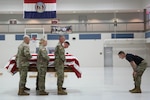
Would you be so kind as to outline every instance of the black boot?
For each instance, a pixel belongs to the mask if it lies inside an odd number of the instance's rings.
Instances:
[[[66,90],[66,88],[64,87],[62,87],[62,90]]]

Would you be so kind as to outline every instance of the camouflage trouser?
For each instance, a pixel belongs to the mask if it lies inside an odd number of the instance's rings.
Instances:
[[[19,84],[19,88],[24,88],[26,83],[26,81],[28,70],[28,66],[20,66],[19,69],[20,79]]]
[[[141,79],[144,72],[147,66],[147,64],[144,59],[137,67],[137,75],[135,76],[133,76],[135,82],[135,86],[140,87],[141,83]]]
[[[58,87],[62,87],[63,86],[64,78],[64,64],[63,63],[59,65],[58,65],[56,70],[57,76],[57,85]]]
[[[38,91],[41,91],[45,90],[45,78],[47,70],[47,67],[43,66],[45,67],[42,66],[39,66],[38,68],[38,72],[36,84],[36,88],[40,90]]]

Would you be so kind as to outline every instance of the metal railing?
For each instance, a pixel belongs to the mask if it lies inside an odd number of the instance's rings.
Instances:
[[[144,31],[150,31],[150,19],[146,21],[146,30]]]
[[[44,31],[47,33],[51,33],[51,26],[72,26],[72,29],[73,33],[90,32],[115,32],[113,31],[118,32],[142,32],[146,31],[144,29],[144,22],[118,22],[116,27],[115,25],[114,27],[114,23],[106,22],[102,22],[104,23],[66,23],[50,24],[41,23],[39,24],[0,24],[0,33],[20,33],[24,32],[24,29],[27,28],[44,28]],[[32,30],[34,33],[34,31],[36,32],[39,30]],[[150,26],[148,27],[146,28],[148,29]]]

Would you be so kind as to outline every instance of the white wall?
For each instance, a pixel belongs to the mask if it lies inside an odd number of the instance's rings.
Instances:
[[[139,9],[143,6],[141,5],[142,1],[140,0],[58,0],[57,3],[58,4],[57,7],[58,12],[60,9],[60,11],[67,10],[78,10],[76,11],[81,10],[112,10],[121,9],[119,10],[128,9]],[[87,5],[82,5],[85,4]]]
[[[14,34],[10,34],[5,36],[6,40],[4,41],[0,41],[0,45],[1,49],[0,52],[1,50],[0,55],[1,55],[0,58],[0,67],[4,67],[7,62],[10,58],[10,57],[14,56],[17,52],[17,48],[20,42],[21,43],[20,41],[15,41],[15,35]]]
[[[150,0],[143,0],[143,8],[145,8],[150,7]]]
[[[2,12],[8,13],[9,12],[10,13],[12,11],[23,11],[23,0],[13,0],[13,3],[12,0],[1,0],[0,3],[0,11],[4,11]],[[8,11],[8,12],[4,12],[6,11]]]
[[[100,52],[103,52],[103,42],[100,42],[103,40],[89,40],[83,41],[85,40],[79,40],[79,38],[78,34],[71,34],[69,35],[70,39],[71,40],[68,40],[71,44],[69,48],[65,50],[70,54],[72,54],[78,58],[80,62],[80,65],[86,67],[96,67],[101,66],[102,68],[103,64],[103,55],[100,55]],[[1,55],[0,57],[1,61],[0,66],[3,67],[4,67],[7,62],[9,59],[11,57],[17,53],[17,51],[18,45],[23,41],[16,41],[15,39],[15,35],[13,34],[7,34],[6,36],[6,40],[4,41],[0,41],[0,47],[2,48],[0,54]],[[58,42],[57,40],[52,40],[54,41],[48,41],[48,47],[54,47],[56,46]],[[34,42],[33,44],[31,40],[30,43],[30,51],[33,52],[33,48],[35,47],[34,44]],[[76,39],[77,40],[72,40],[72,37],[75,37]]]
[[[103,66],[103,55],[100,55],[100,52],[103,52],[103,44],[102,40],[79,40],[78,36],[79,38],[78,34],[71,34],[70,36],[69,34],[70,40],[69,40],[71,44],[72,45],[68,48],[67,52],[68,50],[68,53],[70,53],[76,56],[77,56],[78,60],[79,59],[81,66],[88,67],[92,67]],[[76,40],[72,40],[71,36],[72,37],[76,37]]]
[[[101,52],[103,53],[103,41],[101,40],[79,40],[79,34],[69,34],[69,40],[66,40],[70,42],[70,45],[68,49],[66,49],[66,53],[72,54],[73,55],[77,57],[80,62],[80,65],[84,67],[96,67],[101,66],[102,68],[103,64],[103,54],[101,56],[100,53]],[[48,41],[48,46],[53,47],[55,47],[56,46],[58,42],[57,40],[52,40],[54,41]],[[73,38],[76,38],[76,40],[71,39]]]
[[[105,40],[110,39],[111,37],[111,33],[101,33],[101,40],[79,40],[79,34],[69,34],[69,40],[67,40],[71,43],[70,47],[65,51],[76,56],[79,60],[81,67],[104,67],[104,53],[103,49]],[[150,60],[150,52],[149,54],[150,49],[150,45],[148,44],[142,43],[138,43],[141,41],[137,41],[137,42],[125,44],[119,44],[117,43],[109,46],[113,47],[113,66],[116,67],[120,67],[129,66],[129,64],[127,61],[119,59],[117,55],[120,50],[124,50],[126,52],[133,53],[139,55],[144,58],[148,61]],[[6,40],[4,41],[0,41],[1,52],[0,53],[0,61],[1,59],[0,67],[4,67],[7,62],[9,59],[11,57],[17,53],[17,49],[18,45],[23,41],[15,41],[15,34],[6,34]],[[48,41],[48,47],[54,47],[57,45],[58,41],[56,40],[50,40],[52,41]],[[135,39],[144,39],[144,33],[135,33]],[[72,40],[73,37],[77,38],[75,39],[77,40]],[[124,42],[128,41],[125,38]],[[150,62],[147,63],[150,65]],[[32,44],[32,41],[31,42]],[[100,54],[101,53],[103,54]]]

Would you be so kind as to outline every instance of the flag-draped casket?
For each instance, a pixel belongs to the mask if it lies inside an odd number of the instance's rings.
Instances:
[[[65,66],[66,66],[65,69],[70,70],[66,72],[74,72],[78,78],[81,78],[81,72],[79,62],[78,60],[75,56],[69,54],[65,55],[66,59]],[[13,75],[18,71],[18,67],[17,69],[15,58],[16,60],[16,56],[12,56],[14,57],[11,57],[7,64],[6,63],[5,69]],[[30,65],[29,67],[29,71],[33,71],[33,69],[37,71],[37,70],[36,66],[37,68],[36,62],[37,64],[37,54],[32,54],[32,57],[29,61]],[[48,69],[49,72],[51,72],[55,71],[54,65],[52,64],[54,64],[54,60],[55,58],[54,54],[49,54],[50,59]]]

